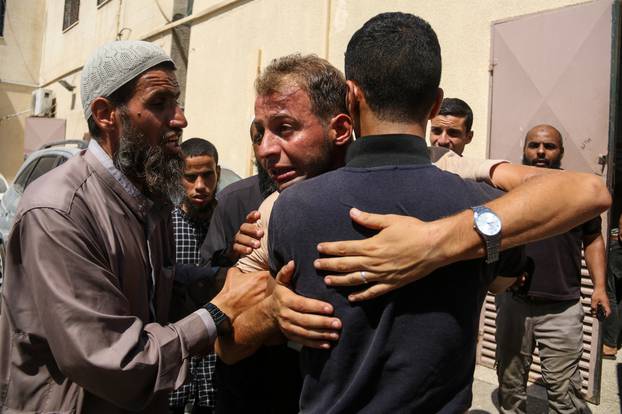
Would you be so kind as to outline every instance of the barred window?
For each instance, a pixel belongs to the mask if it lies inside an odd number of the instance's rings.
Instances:
[[[68,28],[78,21],[79,14],[80,0],[65,0],[64,8],[63,25],[63,30]]]

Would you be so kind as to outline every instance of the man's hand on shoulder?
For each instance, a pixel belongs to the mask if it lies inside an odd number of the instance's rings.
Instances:
[[[283,334],[290,340],[311,348],[327,349],[331,347],[331,342],[338,340],[341,327],[341,321],[333,316],[333,307],[328,303],[298,295],[291,290],[291,281],[294,271],[294,262],[290,260],[278,273],[276,279],[276,285],[272,294],[273,302],[273,313]]]
[[[256,210],[250,212],[246,217],[246,221],[241,225],[240,230],[236,233],[232,247],[232,259],[237,259],[242,256],[249,254],[255,249],[260,248],[260,240],[264,234],[263,230],[258,227],[256,223],[260,218],[260,213]]]
[[[451,226],[438,225],[439,221],[433,222],[424,222],[415,218],[405,216],[372,214],[353,209],[349,213],[354,222],[370,229],[381,230],[378,234],[368,239],[347,241],[327,242],[318,245],[318,250],[321,254],[335,257],[317,259],[314,264],[317,269],[337,273],[326,276],[325,283],[330,286],[361,286],[363,290],[349,295],[348,299],[352,301],[368,300],[387,293],[426,276],[437,268],[449,263],[451,255],[444,254],[443,249],[450,245],[441,238]]]

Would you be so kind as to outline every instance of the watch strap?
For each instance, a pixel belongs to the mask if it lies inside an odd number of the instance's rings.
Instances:
[[[229,334],[231,331],[231,323],[230,318],[215,305],[209,301],[208,303],[202,307],[205,308],[212,318],[216,327],[218,337],[219,336],[223,336]]]

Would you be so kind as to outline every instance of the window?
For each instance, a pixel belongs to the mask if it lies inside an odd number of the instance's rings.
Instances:
[[[0,0],[0,37],[4,36],[3,35],[4,21],[5,14],[6,0]]]
[[[13,187],[18,193],[22,193],[24,191],[26,184],[28,178],[34,168],[36,164],[36,160],[30,163],[17,177],[14,181]]]
[[[67,29],[73,25],[78,21],[79,13],[80,0],[65,0],[63,22],[63,31]]]
[[[31,183],[42,175],[48,172],[57,166],[58,156],[55,155],[51,156],[44,156],[39,159],[31,175],[29,176],[25,186],[25,188]]]
[[[65,161],[64,157],[56,155],[46,155],[32,161],[19,175],[15,180],[14,187],[17,192],[22,193],[31,182],[60,164]],[[59,163],[59,157],[63,159]]]

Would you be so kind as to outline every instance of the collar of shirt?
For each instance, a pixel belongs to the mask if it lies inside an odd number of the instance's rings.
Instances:
[[[424,139],[415,135],[395,134],[389,134],[387,135],[377,135],[361,137],[351,144],[347,151],[346,160],[347,167],[363,168],[396,165],[431,164],[426,143]]]
[[[146,221],[146,235],[149,237],[159,221],[170,214],[172,205],[169,203],[156,203],[144,196],[132,182],[119,170],[115,167],[111,158],[95,140],[91,139],[87,152],[95,159],[92,161],[100,165],[99,169],[103,168],[110,176],[111,185],[122,188],[116,191],[123,191],[125,196],[121,195],[123,199],[127,200],[128,204],[139,216],[141,220]],[[117,185],[111,184],[116,183]]]
[[[206,232],[209,226],[209,221],[200,222],[194,219],[187,213],[183,210],[181,206],[176,206],[173,210],[173,214],[177,215],[182,219],[190,226],[194,228],[199,231],[204,231]]]
[[[127,192],[130,195],[142,201],[145,198],[137,187],[119,170],[115,167],[111,158],[98,143],[95,139],[91,139],[89,143],[88,149],[106,169]]]

